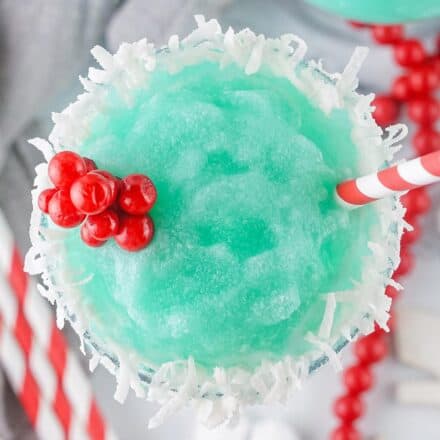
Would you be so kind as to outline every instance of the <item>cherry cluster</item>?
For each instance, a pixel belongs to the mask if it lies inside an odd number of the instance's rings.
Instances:
[[[157,194],[154,184],[147,176],[140,174],[132,174],[120,179],[114,176],[107,171],[98,169],[93,160],[83,157],[72,151],[63,151],[53,156],[48,165],[48,175],[55,188],[46,189],[39,194],[38,205],[42,212],[48,214],[53,222],[57,225],[64,228],[72,228],[81,225],[80,235],[84,243],[92,247],[97,247],[101,246],[113,237],[118,245],[123,249],[129,251],[137,251],[146,247],[152,240],[154,233],[154,224],[148,213],[156,202]]]
[[[354,27],[370,29],[374,40],[380,44],[391,45],[395,60],[406,71],[394,80],[391,89],[391,93],[377,96],[373,103],[376,108],[373,115],[378,125],[385,126],[396,122],[403,106],[407,105],[408,116],[418,127],[412,141],[414,151],[418,156],[440,150],[440,133],[435,127],[436,122],[440,117],[440,103],[433,95],[440,86],[440,33],[437,37],[436,54],[429,55],[421,42],[411,38],[405,38],[403,27],[399,25],[381,26],[373,26],[357,23],[351,23]],[[361,434],[354,424],[366,410],[361,396],[373,386],[373,378],[372,367],[386,356],[388,351],[388,341],[383,330],[376,328],[373,333],[358,340],[354,345],[355,363],[344,372],[343,380],[346,392],[336,400],[333,409],[341,424],[330,435],[331,440],[361,440]],[[411,248],[421,235],[419,217],[428,212],[431,206],[431,198],[424,187],[410,191],[400,199],[406,209],[405,221],[414,227],[412,231],[405,231],[401,243],[400,263],[393,275],[393,280],[398,281],[410,272],[414,263],[414,259]],[[386,295],[393,299],[397,298],[399,291],[391,285],[386,288]],[[394,323],[393,313],[388,324],[392,331]]]

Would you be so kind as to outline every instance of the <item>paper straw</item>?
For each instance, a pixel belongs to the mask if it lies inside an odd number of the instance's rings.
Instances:
[[[0,282],[1,314],[0,349],[0,362],[11,386],[18,398],[31,424],[39,438],[44,439],[61,439],[65,438],[63,428],[58,418],[49,402],[41,392],[42,388],[38,385],[38,381],[32,371],[30,355],[24,348],[28,345],[22,325],[18,325],[14,332],[14,324],[10,322],[10,315],[3,312],[9,307],[11,311],[14,307],[12,304],[6,305],[12,296],[9,285],[2,276]],[[33,358],[39,358],[42,353],[37,353],[39,350],[33,347]],[[41,370],[42,375],[46,372]]]
[[[107,440],[116,438],[105,422],[96,404],[89,381],[56,325],[46,301],[39,294],[35,285],[24,272],[22,261],[4,217],[0,211],[0,238],[2,242],[0,249],[0,315],[2,326],[0,337],[0,361],[11,384],[38,436],[42,439]]]
[[[403,163],[387,168],[376,173],[350,180],[345,181],[336,186],[336,191],[337,200],[344,206],[354,208],[394,194],[440,181],[440,150]]]

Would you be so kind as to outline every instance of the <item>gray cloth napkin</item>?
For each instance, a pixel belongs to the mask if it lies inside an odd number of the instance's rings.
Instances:
[[[106,27],[117,5],[115,0],[32,0],[26,1],[0,0],[0,209],[4,211],[14,232],[22,251],[28,248],[28,227],[31,203],[29,191],[33,180],[33,168],[36,162],[41,161],[41,156],[26,144],[27,137],[37,135],[47,135],[50,111],[62,108],[71,95],[72,82],[90,61],[89,48],[95,44],[103,41]],[[32,440],[35,436],[14,394],[2,377],[0,392],[0,440]],[[40,120],[47,122],[41,125]]]

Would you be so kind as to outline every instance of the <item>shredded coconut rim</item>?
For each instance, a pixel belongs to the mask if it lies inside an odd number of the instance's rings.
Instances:
[[[326,305],[318,335],[309,333],[306,338],[315,349],[300,358],[287,356],[276,362],[264,362],[252,372],[241,368],[217,368],[210,374],[191,358],[159,365],[153,365],[114,343],[99,340],[89,332],[89,316],[82,306],[77,287],[68,282],[66,274],[52,273],[50,261],[62,252],[63,231],[51,229],[38,208],[37,199],[40,192],[50,186],[47,175],[47,163],[55,153],[62,150],[62,145],[79,145],[87,138],[91,121],[103,110],[106,85],[111,84],[129,105],[134,90],[147,85],[150,74],[159,65],[174,73],[187,66],[209,60],[223,66],[233,63],[242,68],[247,75],[252,75],[265,66],[276,76],[285,77],[326,114],[336,108],[346,110],[352,123],[352,139],[359,152],[362,173],[370,173],[389,163],[400,146],[394,146],[408,133],[405,125],[390,126],[386,138],[371,116],[373,94],[365,96],[354,92],[358,84],[357,74],[368,52],[367,48],[357,48],[341,75],[325,72],[320,62],[302,62],[307,51],[305,42],[291,33],[276,39],[266,38],[247,29],[236,33],[230,27],[224,34],[217,20],[206,21],[203,16],[196,16],[197,28],[181,41],[176,34],[169,39],[168,45],[158,50],[144,39],[134,43],[123,43],[114,56],[98,45],[91,52],[103,69],[90,68],[87,78],[80,78],[85,90],[76,101],[60,113],[53,114],[54,127],[48,140],[32,138],[29,142],[42,151],[46,162],[36,166],[35,187],[32,192],[33,206],[30,230],[32,246],[26,257],[25,268],[30,274],[42,274],[43,284],[38,286],[42,295],[56,305],[58,327],[68,320],[79,336],[82,350],[86,344],[91,354],[90,365],[91,371],[100,363],[117,377],[115,398],[123,402],[131,387],[137,395],[159,403],[161,408],[149,422],[150,427],[158,426],[168,416],[189,404],[196,408],[201,419],[209,427],[236,422],[241,406],[284,401],[299,388],[304,378],[327,362],[340,369],[339,351],[358,334],[367,334],[374,330],[375,321],[386,330],[391,301],[385,294],[386,285],[393,283],[391,276],[399,261],[400,238],[405,225],[403,219],[404,209],[396,196],[375,202],[381,221],[370,244],[371,255],[365,258],[362,280],[352,292],[328,292],[325,297]],[[353,302],[354,312],[340,325],[334,325],[334,313],[337,302]],[[317,74],[326,80],[317,81]]]

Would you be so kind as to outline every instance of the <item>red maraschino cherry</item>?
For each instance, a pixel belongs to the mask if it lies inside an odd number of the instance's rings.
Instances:
[[[83,159],[86,164],[87,172],[89,172],[97,169],[96,163],[91,159],[86,157],[83,158]]]
[[[104,170],[98,169],[92,171],[92,173],[95,173],[101,175],[106,178],[107,178],[111,185],[111,196],[112,200],[116,201],[121,184],[121,180],[109,172]]]
[[[137,216],[122,214],[120,218],[120,222],[119,231],[115,238],[116,243],[123,249],[132,252],[138,251],[146,247],[152,241],[154,234],[154,225],[152,219],[147,214],[142,216]]]
[[[107,240],[99,240],[92,236],[88,227],[87,228],[87,223],[83,223],[81,226],[80,231],[80,236],[84,243],[91,247],[99,247],[105,244]]]
[[[121,182],[121,187],[118,202],[120,208],[128,214],[137,215],[141,215],[147,213],[153,206],[157,197],[156,189],[153,183],[147,176],[140,174],[132,174],[123,178]]]
[[[68,190],[58,190],[51,198],[48,205],[48,212],[51,219],[57,225],[66,228],[72,228],[77,226],[83,222],[85,218],[84,214],[78,211],[76,207],[72,204]]]
[[[114,236],[118,232],[119,226],[119,218],[118,214],[114,210],[110,208],[101,213],[96,215],[92,215],[88,216],[84,224],[87,228],[91,235],[93,237],[98,240],[107,240]]]
[[[57,192],[57,189],[51,188],[49,189],[44,190],[39,194],[38,199],[38,206],[41,211],[46,214],[50,213],[49,212],[49,203],[54,194]]]
[[[70,189],[70,195],[73,205],[81,212],[88,215],[95,215],[104,211],[114,203],[115,199],[115,195],[112,190],[113,184],[111,180],[96,172],[92,171],[76,180],[72,185]]]
[[[74,181],[87,173],[87,165],[83,158],[75,152],[69,151],[63,151],[56,154],[50,161],[48,165],[48,175],[53,184],[60,189],[68,189]]]
[[[97,248],[113,237],[117,243],[122,249],[133,252],[145,248],[152,241],[154,234],[154,223],[147,213],[153,206],[157,197],[156,190],[153,183],[147,176],[140,174],[132,174],[127,176],[122,180],[114,176],[106,170],[98,169],[96,163],[88,157],[82,157],[71,151],[62,151],[54,156],[49,163],[48,170],[49,178],[56,187],[44,190],[38,195],[38,206],[43,213],[48,214],[54,223],[61,227],[70,228],[81,225],[80,236],[83,242],[89,246]]]

